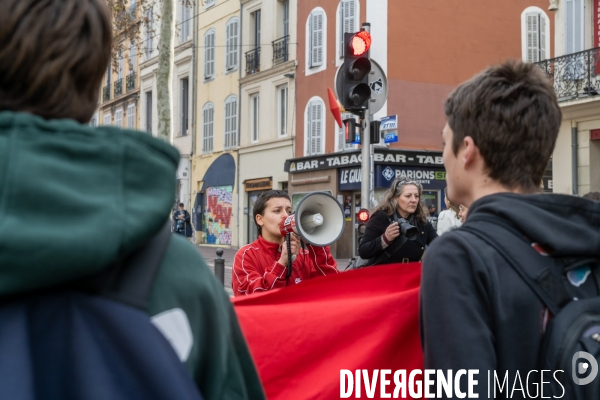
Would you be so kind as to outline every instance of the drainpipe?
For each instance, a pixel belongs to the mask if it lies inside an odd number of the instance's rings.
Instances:
[[[192,144],[190,154],[190,172],[189,177],[190,209],[195,201],[195,195],[192,199],[193,194],[192,190],[193,186],[192,176],[193,166],[193,159],[195,155],[196,143],[196,128],[197,86],[197,51],[196,46],[198,42],[198,18],[193,18],[193,27],[194,31],[192,47],[192,61],[193,81],[192,91],[193,89],[192,102]],[[196,15],[197,7],[196,1],[194,4],[194,15]]]
[[[240,228],[240,222],[241,218],[244,218],[241,189],[240,180],[240,155],[239,151],[241,143],[241,117],[242,95],[242,90],[240,80],[242,77],[242,67],[243,63],[242,60],[243,22],[243,4],[240,4],[240,30],[239,28],[240,36],[238,54],[239,54],[238,61],[239,62],[238,67],[238,105],[237,109],[238,117],[237,121],[238,123],[238,149],[236,153],[237,159],[236,171],[237,175],[236,183],[238,198],[238,216],[237,221],[238,247],[242,247],[243,240],[240,240],[241,235]]]
[[[572,195],[578,195],[578,157],[577,146],[578,148],[577,142],[578,130],[576,125],[571,128],[572,148]]]

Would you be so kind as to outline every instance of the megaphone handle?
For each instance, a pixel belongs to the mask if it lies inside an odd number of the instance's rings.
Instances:
[[[286,276],[286,280],[290,278],[292,273],[292,259],[291,244],[291,240],[290,233],[287,233],[286,238],[287,252],[288,258],[287,271]]]

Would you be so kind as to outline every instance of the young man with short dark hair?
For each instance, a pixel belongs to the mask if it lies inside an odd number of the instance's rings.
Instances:
[[[109,64],[112,42],[111,16],[105,0],[3,0],[0,7],[0,241],[0,294],[1,298],[57,289],[104,272],[156,236],[168,222],[173,200],[179,155],[174,147],[145,133],[105,126],[94,128],[87,125],[97,106],[102,78]],[[165,235],[169,238],[164,256],[151,286],[146,313],[178,352],[170,354],[185,366],[204,399],[260,399],[264,396],[258,376],[228,297],[194,246],[179,235]],[[28,360],[13,360],[13,365],[23,365],[33,378],[26,386],[27,391],[53,398],[68,398],[64,386],[73,382],[52,382],[52,387],[36,387],[44,379],[41,367],[48,367],[50,361],[39,358]],[[94,357],[87,359],[83,353],[80,364],[71,366],[82,378],[82,385],[90,384],[85,378],[96,373],[95,378],[117,381],[126,376],[122,365],[111,365],[116,375],[108,377],[100,376],[99,365],[84,369]],[[50,317],[56,323],[72,320],[79,309],[73,307]],[[64,354],[75,354],[83,345],[69,342]],[[145,396],[127,380],[123,385],[131,384],[129,396]],[[149,346],[146,354],[156,354],[159,349]],[[109,342],[101,333],[95,339],[103,343]],[[106,323],[100,329],[120,331]],[[114,359],[114,354],[105,354],[107,362]],[[138,365],[140,371],[150,369],[148,365]],[[65,343],[58,340],[52,343],[57,347]],[[21,338],[29,337],[26,328]]]
[[[528,371],[539,370],[540,345],[549,316],[547,308],[518,273],[486,239],[494,243],[514,237],[525,242],[529,257],[562,257],[566,256],[595,257],[600,253],[600,205],[573,196],[539,193],[543,174],[553,150],[561,121],[561,112],[553,89],[544,73],[535,65],[515,61],[492,67],[459,86],[444,103],[447,123],[442,132],[444,147],[443,155],[449,196],[452,201],[469,208],[469,215],[463,227],[447,233],[431,245],[424,260],[421,294],[421,329],[425,368],[440,370],[479,370],[477,390],[480,398],[488,398],[487,373],[495,371],[501,380],[508,373],[511,388],[518,371],[525,387]],[[509,227],[500,235],[476,236],[471,230],[491,225]],[[524,253],[509,255],[519,261]],[[467,379],[463,379],[460,385],[464,393]],[[545,375],[544,380],[552,379],[552,375]],[[591,276],[587,283],[594,285]],[[584,278],[575,283],[583,284]]]
[[[300,283],[305,280],[320,276],[338,273],[337,264],[330,253],[329,246],[317,247],[306,243],[306,250],[301,248],[301,239],[295,235],[291,235],[290,246],[291,254],[297,257],[292,263],[291,276],[287,277],[288,265],[289,261],[287,243],[279,228],[281,220],[292,214],[291,200],[285,191],[277,190],[271,190],[259,195],[253,209],[253,216],[258,232],[258,238],[253,242],[239,249],[235,257],[232,272],[232,288],[235,296],[253,294]]]

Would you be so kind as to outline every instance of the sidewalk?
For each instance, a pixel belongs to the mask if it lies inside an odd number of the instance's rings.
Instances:
[[[225,271],[224,278],[225,282],[224,287],[227,292],[230,296],[233,296],[233,292],[231,288],[232,267],[235,256],[238,249],[233,247],[213,245],[202,245],[196,245],[207,264],[214,273],[214,261],[217,257],[216,252],[217,249],[222,249],[223,253],[222,257],[225,261]],[[338,270],[343,271],[349,263],[349,259],[336,259],[338,266]]]

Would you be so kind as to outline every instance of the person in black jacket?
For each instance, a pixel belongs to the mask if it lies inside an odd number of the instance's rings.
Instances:
[[[371,265],[396,241],[405,241],[400,248],[378,263],[381,264],[415,262],[421,261],[426,248],[437,235],[436,231],[426,217],[425,211],[420,200],[422,191],[421,184],[405,177],[401,177],[394,180],[391,187],[387,190],[381,203],[375,210],[368,222],[364,235],[359,246],[359,254],[362,259],[369,259]],[[417,228],[418,232],[416,237],[409,241],[401,234],[399,219],[404,219]]]
[[[511,61],[488,69],[461,85],[450,95],[445,104],[447,122],[442,132],[443,154],[449,198],[469,208],[468,217],[462,227],[446,233],[432,244],[424,261],[420,295],[421,333],[425,368],[439,370],[477,370],[475,392],[479,398],[523,398],[524,394],[519,387],[518,376],[527,390],[535,389],[531,384],[554,379],[551,374],[541,375],[540,371],[549,369],[539,364],[544,333],[553,316],[535,293],[507,261],[505,256],[518,261],[533,257],[542,263],[550,258],[579,257],[597,257],[600,252],[600,204],[568,195],[539,193],[542,179],[555,145],[561,123],[561,111],[551,82],[537,65]],[[587,271],[564,280],[564,286],[574,293],[588,285],[595,286],[593,275]],[[492,243],[506,243],[514,239],[524,241],[519,253],[509,254],[498,251]],[[502,380],[507,377],[508,389],[488,388],[488,373]],[[493,233],[484,229],[492,226],[507,226],[511,229]],[[539,397],[540,387],[529,392],[528,398]],[[466,392],[467,382],[464,378],[460,383],[461,390]],[[540,397],[548,397],[548,384]],[[486,232],[487,236],[477,235],[473,231]],[[530,265],[523,261],[523,270]]]
[[[174,222],[173,223],[173,232],[180,234],[188,238],[192,237],[192,229],[190,220],[190,216],[189,212],[185,210],[183,203],[179,203],[179,210],[175,211],[172,218]]]

